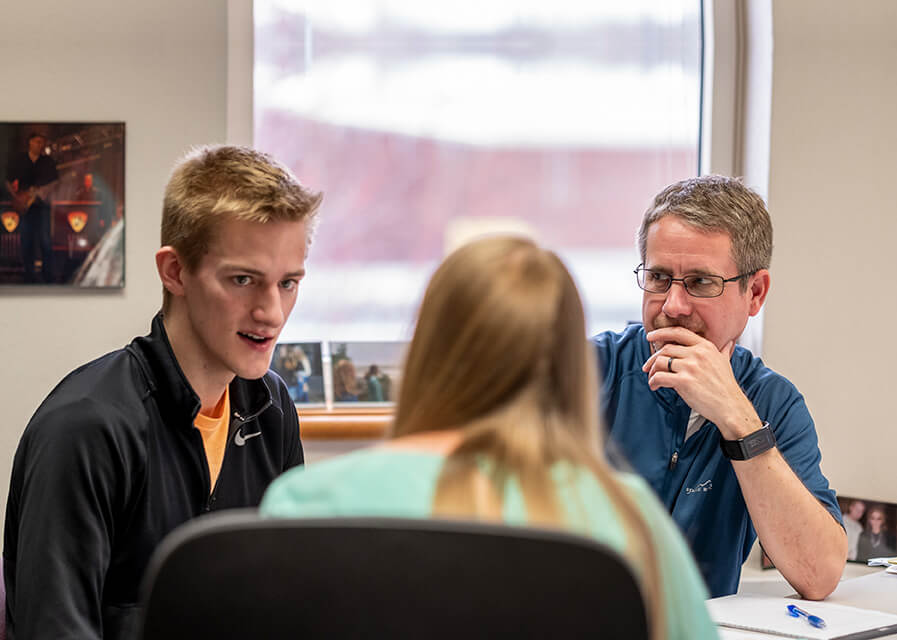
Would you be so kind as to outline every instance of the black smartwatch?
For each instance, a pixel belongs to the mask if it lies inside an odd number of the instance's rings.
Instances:
[[[761,428],[754,432],[740,439],[734,440],[730,440],[720,439],[720,446],[723,453],[727,458],[735,460],[745,460],[750,459],[776,446],[776,440],[768,422],[764,422]]]

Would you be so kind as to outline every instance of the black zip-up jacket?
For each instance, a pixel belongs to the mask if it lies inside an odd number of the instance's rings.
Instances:
[[[234,379],[230,386],[231,424],[220,474],[212,491],[201,433],[192,425],[201,405],[175,359],[159,314],[154,318],[150,334],[73,371],[50,393],[29,422],[15,455],[7,506],[3,553],[8,631],[11,638],[130,638],[136,636],[139,588],[149,557],[163,537],[179,524],[209,511],[257,505],[270,481],[287,469],[304,462],[297,414],[283,382],[271,371],[259,380]]]

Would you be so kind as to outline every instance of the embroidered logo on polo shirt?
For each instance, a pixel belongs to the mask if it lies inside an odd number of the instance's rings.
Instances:
[[[261,435],[261,432],[257,432],[249,434],[244,436],[242,432],[242,427],[240,427],[236,433],[234,439],[235,444],[241,447],[245,445],[246,441],[250,439]]]
[[[689,494],[705,492],[712,490],[712,480],[708,480],[691,487],[685,487],[685,493]]]

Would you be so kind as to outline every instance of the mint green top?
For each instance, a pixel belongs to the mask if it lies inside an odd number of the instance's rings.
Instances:
[[[265,494],[260,509],[264,515],[279,517],[371,516],[425,518],[430,517],[436,484],[444,459],[440,454],[414,450],[379,448],[359,451],[288,471],[274,481]],[[696,640],[718,638],[716,627],[710,619],[704,602],[708,594],[683,538],[650,489],[638,476],[619,473],[619,478],[635,501],[646,520],[658,553],[663,586],[662,595],[666,608],[667,635],[668,640]],[[591,473],[566,464],[558,464],[553,471],[569,528],[597,540],[623,553],[626,536],[609,497]],[[508,524],[526,525],[526,512],[522,495],[514,483],[509,483],[504,500],[504,519]]]

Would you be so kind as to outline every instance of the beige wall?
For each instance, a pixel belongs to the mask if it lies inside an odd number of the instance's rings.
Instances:
[[[891,347],[890,324],[897,316],[894,270],[897,236],[897,4],[893,0],[774,0],[773,5],[773,74],[768,198],[775,229],[772,290],[766,307],[764,360],[793,380],[804,395],[817,423],[823,454],[823,468],[839,492],[897,502],[897,429],[894,422],[897,393],[894,373],[897,355]]]
[[[3,409],[0,438],[0,504],[4,510],[13,454],[23,428],[36,407],[62,376],[78,365],[126,343],[132,337],[146,332],[152,315],[160,305],[160,289],[152,258],[158,244],[162,190],[172,163],[192,144],[224,141],[226,121],[227,4],[222,0],[152,0],[80,0],[74,3],[45,0],[27,0],[4,12],[0,33],[0,60],[4,60],[0,120],[124,121],[126,125],[126,289],[102,293],[0,290],[0,399]]]
[[[897,153],[897,1],[879,0],[846,3],[839,0],[776,0],[772,2],[774,38],[770,137],[769,200],[776,230],[772,291],[765,313],[765,361],[791,378],[804,394],[817,421],[824,457],[824,469],[840,492],[897,501],[897,488],[887,453],[897,451],[897,431],[890,423],[893,403],[889,323],[897,314],[897,297],[890,294],[892,244],[897,240],[897,205],[893,196]],[[0,504],[4,504],[13,452],[27,419],[56,382],[72,368],[143,333],[159,303],[159,287],[151,259],[157,244],[161,193],[171,162],[191,144],[223,141],[226,127],[227,24],[225,0],[135,2],[92,0],[69,3],[32,0],[18,3],[0,26],[0,59],[5,60],[0,118],[7,120],[122,120],[126,122],[126,172],[127,268],[125,291],[109,293],[28,293],[0,290],[0,400],[5,411],[0,432]]]

